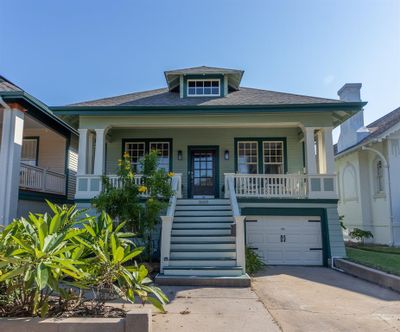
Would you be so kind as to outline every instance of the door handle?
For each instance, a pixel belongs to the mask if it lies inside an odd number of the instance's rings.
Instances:
[[[283,235],[280,235],[280,242],[284,242],[283,239]]]
[[[284,242],[286,242],[286,235],[283,235]]]

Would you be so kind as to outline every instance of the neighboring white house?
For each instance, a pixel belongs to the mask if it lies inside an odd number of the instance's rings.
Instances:
[[[16,217],[27,216],[29,212],[42,213],[47,211],[46,199],[59,204],[72,203],[75,190],[77,163],[78,132],[57,117],[42,103],[5,78],[0,75],[0,225],[7,225]]]
[[[344,223],[348,229],[358,228],[371,231],[375,237],[370,242],[392,245],[400,245],[400,177],[398,171],[400,167],[400,107],[365,127],[364,125],[363,112],[359,112],[341,125],[341,132],[337,146],[335,159],[340,200],[338,206],[339,214],[344,216]],[[344,96],[339,92],[341,99],[348,101],[360,101],[360,92],[361,84],[352,86],[352,93]]]

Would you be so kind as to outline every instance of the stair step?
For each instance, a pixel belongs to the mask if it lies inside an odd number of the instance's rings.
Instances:
[[[196,221],[215,221],[224,222],[228,221],[233,222],[233,217],[231,216],[175,216],[174,218],[174,222],[177,221],[187,221],[191,222]]]
[[[226,258],[216,258],[192,257],[188,257],[186,258],[174,258],[170,260],[169,265],[171,267],[175,267],[188,266],[195,267],[210,266],[208,267],[214,266],[227,267],[225,266],[234,267],[236,264],[236,259]]]
[[[221,277],[195,276],[183,276],[179,275],[173,276],[168,276],[164,274],[158,274],[155,279],[155,280],[158,285],[181,286],[196,286],[227,287],[250,287],[251,281],[250,277],[246,273],[239,276]]]
[[[210,229],[219,228],[231,228],[232,222],[182,222],[174,222],[172,227],[174,228],[172,229],[201,229],[212,228]]]
[[[228,199],[178,199],[177,202],[178,207],[180,205],[230,205],[230,203]]]
[[[219,235],[231,236],[231,229],[229,228],[187,228],[183,229],[172,229],[171,236],[192,236],[194,235],[199,236],[203,236],[207,235],[212,236],[221,236]]]
[[[235,237],[231,236],[223,235],[211,235],[208,234],[204,235],[172,235],[171,238],[171,243],[185,242],[200,243],[198,242],[207,243],[213,242],[222,243],[231,242],[235,241]]]
[[[190,250],[182,249],[174,249],[176,250],[171,250],[170,254],[171,260],[176,259],[197,257],[198,258],[212,258],[212,259],[216,258],[235,259],[236,257],[236,251],[233,249],[188,249]]]
[[[230,211],[231,213],[231,209],[230,205],[176,205],[176,207],[175,211]]]
[[[211,242],[213,241],[203,242],[196,242],[190,241],[188,242],[171,242],[171,251],[182,250],[188,251],[193,250],[201,249],[216,250],[235,250],[236,246],[235,242],[233,241],[217,241]]]
[[[169,276],[177,275],[184,276],[208,276],[212,277],[231,276],[240,276],[244,273],[242,267],[230,266],[200,266],[196,267],[190,266],[169,266],[164,268],[164,275]]]
[[[179,216],[192,217],[209,216],[214,217],[221,216],[232,217],[232,211],[230,210],[199,210],[185,210],[181,211],[175,211],[175,217]]]

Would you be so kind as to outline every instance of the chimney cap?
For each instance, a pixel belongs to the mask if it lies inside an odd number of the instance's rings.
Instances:
[[[341,100],[348,101],[348,102],[355,101],[361,101],[360,95],[360,91],[362,86],[362,83],[346,83],[339,89],[337,93]]]

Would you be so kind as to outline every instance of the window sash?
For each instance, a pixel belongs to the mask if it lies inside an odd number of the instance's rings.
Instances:
[[[158,168],[166,171],[170,171],[171,151],[171,141],[163,141],[151,140],[153,141],[145,140],[140,140],[136,141],[125,141],[124,147],[124,152],[128,152],[130,160],[134,172],[140,172],[142,171],[140,163],[143,159],[145,155],[149,153],[150,151],[155,150],[159,153],[159,163]]]
[[[238,172],[244,174],[258,174],[258,165],[259,161],[258,150],[258,141],[238,141],[237,146],[238,151],[237,158]]]
[[[21,156],[21,162],[34,166],[38,166],[38,138],[24,138],[23,140]]]
[[[187,96],[220,96],[220,80],[218,79],[209,79],[205,80],[201,79],[190,79],[188,80],[187,81]]]
[[[284,174],[284,145],[282,141],[263,141],[263,174]],[[273,169],[277,170],[274,173],[268,172],[267,173],[268,169]]]

